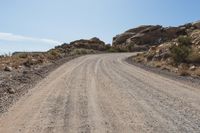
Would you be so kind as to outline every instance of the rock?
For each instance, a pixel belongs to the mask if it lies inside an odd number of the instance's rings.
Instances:
[[[186,25],[178,27],[171,27],[163,28],[162,26],[158,25],[145,25],[147,26],[142,26],[132,29],[129,30],[121,34],[114,37],[113,40],[113,46],[122,45],[128,46],[132,45],[133,47],[140,46],[146,46],[147,50],[153,45],[158,45],[164,42],[174,39],[180,35],[185,35],[188,25]],[[135,51],[134,47],[133,50],[134,51]],[[137,49],[138,51],[138,48]],[[140,49],[139,50],[140,52]]]
[[[193,65],[191,66],[190,66],[189,70],[194,71],[196,68],[197,67]]]
[[[24,69],[23,74],[27,74],[31,72],[27,70],[25,70]]]
[[[22,69],[26,68],[24,66],[20,65],[18,68],[22,70]]]
[[[178,68],[175,68],[174,71],[176,73],[178,73]]]
[[[101,41],[99,38],[95,37],[94,37],[89,40],[91,41],[98,42],[102,42]]]
[[[153,46],[149,49],[149,53],[151,51],[155,51],[157,47],[156,46]]]
[[[186,30],[186,27],[180,27],[180,30]]]
[[[156,52],[157,54],[161,54],[162,50],[161,49],[157,49]]]
[[[102,51],[106,49],[107,48],[104,42],[102,41],[98,38],[95,37],[88,40],[84,39],[74,41],[69,44],[70,47],[77,48],[81,48],[90,49]]]
[[[191,40],[192,38],[192,43],[198,46],[199,44],[200,46],[200,30],[195,30],[190,34]]]
[[[7,65],[4,69],[4,71],[6,71],[10,72],[14,69],[12,67],[8,66]]]
[[[113,40],[113,45],[115,46],[116,45],[120,45],[124,43],[124,45],[127,40],[128,42],[128,39],[135,35],[135,33],[127,32],[122,34],[121,34],[114,37]],[[129,41],[128,43],[130,43]]]
[[[196,27],[196,28],[200,29],[200,21],[198,21],[193,23],[192,22],[192,26]]]
[[[9,88],[7,89],[8,93],[13,94],[16,92],[13,88]]]

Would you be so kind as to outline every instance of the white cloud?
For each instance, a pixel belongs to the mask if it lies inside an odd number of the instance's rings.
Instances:
[[[62,42],[57,41],[55,40],[40,38],[29,37],[27,36],[17,35],[10,33],[6,33],[0,32],[0,40],[9,41],[29,41],[33,42],[44,43],[54,45],[58,45],[62,43]]]

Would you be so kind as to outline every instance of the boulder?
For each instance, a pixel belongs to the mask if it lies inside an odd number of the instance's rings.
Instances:
[[[196,68],[197,67],[193,65],[191,66],[190,66],[189,70],[194,71]]]
[[[127,32],[124,33],[119,35],[118,35],[113,38],[113,45],[120,45],[126,42],[126,40],[130,38],[135,35],[135,33]]]
[[[8,66],[7,65],[4,69],[4,71],[6,71],[10,72],[14,69],[12,67]]]
[[[190,36],[192,40],[192,43],[196,45],[200,45],[200,30],[193,30],[195,31],[191,32]]]
[[[152,46],[151,48],[150,46],[149,52],[154,51],[156,51],[157,46],[156,48],[156,46]]]
[[[16,91],[12,88],[8,88],[7,91],[9,94],[14,94]]]
[[[106,49],[107,48],[104,42],[99,39],[100,38],[95,37],[88,40],[86,39],[77,40],[70,43],[69,46],[75,48],[81,48],[90,49],[97,50],[101,51]]]
[[[162,26],[158,25],[149,25],[145,26],[141,26],[133,29],[131,29],[121,34],[114,37],[113,40],[113,46],[120,45],[124,45],[129,46],[131,45],[135,47],[138,46],[142,45],[144,47],[145,45],[147,49],[154,45],[158,45],[166,41],[171,40],[175,38],[180,35],[185,34],[186,28],[185,26],[179,27],[171,27],[163,28]],[[134,51],[134,48],[133,49]],[[140,49],[139,50],[140,52]]]

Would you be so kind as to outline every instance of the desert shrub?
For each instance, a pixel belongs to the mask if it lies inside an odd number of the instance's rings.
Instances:
[[[177,46],[175,45],[170,48],[171,55],[175,62],[180,63],[181,62],[185,62],[186,60],[186,59],[190,53],[190,48],[187,46],[183,45],[179,45]]]
[[[117,49],[116,49],[112,47],[108,49],[107,52],[118,52]]]
[[[54,56],[59,56],[59,54],[56,50],[52,50],[51,52],[50,50],[50,54]]]
[[[128,52],[130,52],[134,51],[134,45],[132,44],[128,44],[127,47]]]
[[[106,44],[105,47],[106,52],[107,51],[112,47],[111,44]]]
[[[61,53],[58,53],[60,52],[54,49],[49,51],[48,51],[46,55],[48,59],[53,60],[57,59],[61,57]]]
[[[28,56],[28,54],[26,53],[22,53],[17,56],[20,58],[27,58]]]
[[[191,46],[190,48],[191,40],[189,37],[185,36],[181,36],[178,38],[178,43],[180,44],[176,45],[173,45],[170,49],[171,55],[175,62],[177,63],[184,62],[186,61],[188,56],[190,55],[191,51]]]
[[[86,49],[82,48],[79,48],[81,49],[76,49],[72,50],[70,54],[73,55],[79,55],[90,54],[97,53],[93,50]]]
[[[178,43],[181,45],[189,46],[191,43],[191,38],[187,36],[179,36],[178,39]]]
[[[114,47],[115,51],[118,52],[128,52],[128,50],[126,46],[117,46],[119,47]]]

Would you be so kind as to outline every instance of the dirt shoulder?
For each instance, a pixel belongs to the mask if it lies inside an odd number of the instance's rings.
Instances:
[[[176,81],[186,84],[191,86],[196,87],[200,85],[200,77],[183,76],[178,75],[178,74],[165,69],[163,69],[159,67],[155,67],[142,63],[141,63],[134,61],[132,56],[128,58],[127,57],[126,62],[128,62],[128,63],[141,68],[148,71],[158,74],[167,78],[169,78]]]
[[[20,70],[16,70],[11,72],[1,71],[0,72],[0,114],[7,111],[8,108],[14,103],[22,96],[25,94],[37,84],[40,80],[44,78],[51,72],[63,64],[75,58],[80,57],[80,55],[76,55],[72,56],[69,56],[58,60],[54,62],[49,63],[44,65],[42,65],[36,68],[35,67],[31,68],[24,68]]]

